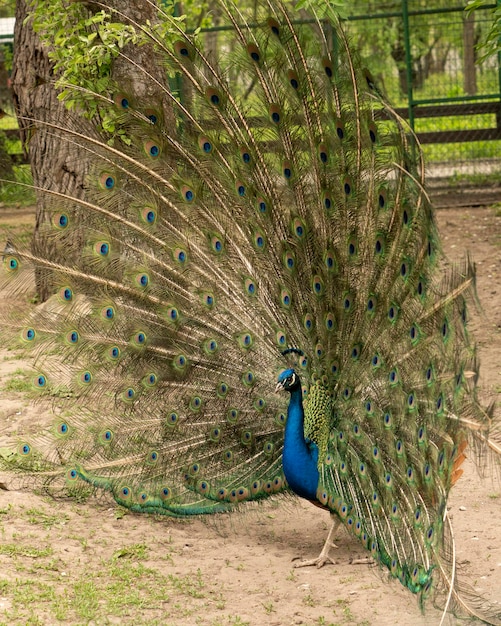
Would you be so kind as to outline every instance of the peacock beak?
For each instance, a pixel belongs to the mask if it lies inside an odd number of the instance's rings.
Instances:
[[[284,388],[283,383],[279,382],[278,382],[275,388],[275,393],[278,393],[284,390]]]

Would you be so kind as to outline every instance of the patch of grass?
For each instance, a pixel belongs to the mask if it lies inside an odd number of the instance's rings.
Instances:
[[[41,525],[48,529],[53,527],[53,526],[65,524],[68,521],[69,517],[63,513],[53,514],[48,513],[43,510],[34,508],[31,508],[24,512],[28,520],[32,524],[37,525]]]
[[[9,392],[24,392],[31,391],[33,387],[30,378],[26,372],[19,368],[13,372],[3,386],[3,390]]]
[[[36,198],[34,190],[29,186],[33,184],[30,167],[26,165],[14,167],[14,171],[15,179],[11,182],[3,182],[0,186],[0,203],[10,206],[29,206],[35,204]]]
[[[0,542],[0,554],[6,555],[12,557],[20,557],[41,558],[53,555],[52,547],[38,548],[31,546],[25,546],[18,543],[11,543],[1,544]]]

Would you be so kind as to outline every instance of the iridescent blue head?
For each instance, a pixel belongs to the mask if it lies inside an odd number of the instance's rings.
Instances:
[[[292,392],[302,385],[301,384],[298,374],[292,369],[285,369],[278,377],[277,384],[275,390],[277,392],[281,391],[285,391]]]

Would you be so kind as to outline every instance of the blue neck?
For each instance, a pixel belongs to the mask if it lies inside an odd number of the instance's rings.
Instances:
[[[283,468],[289,486],[297,495],[310,500],[317,500],[316,494],[319,478],[317,465],[318,457],[318,449],[315,444],[306,442],[304,436],[304,412],[302,402],[302,390],[299,385],[291,394],[285,431],[283,458]]]

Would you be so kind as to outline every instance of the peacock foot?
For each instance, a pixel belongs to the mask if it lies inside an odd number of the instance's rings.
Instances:
[[[336,561],[329,555],[331,548],[337,548],[337,545],[332,540],[333,536],[339,525],[339,521],[332,516],[332,522],[333,522],[323,547],[318,557],[313,559],[305,560],[294,564],[294,568],[313,566],[320,568],[329,563],[335,565]]]

